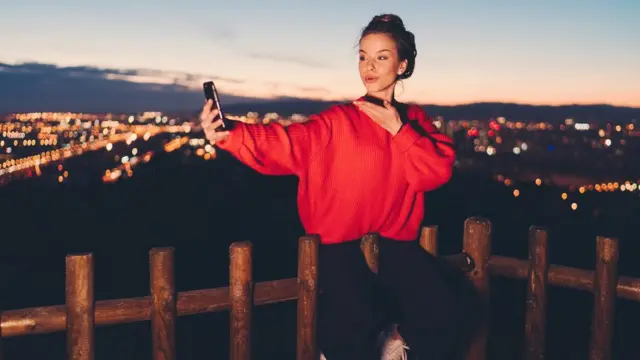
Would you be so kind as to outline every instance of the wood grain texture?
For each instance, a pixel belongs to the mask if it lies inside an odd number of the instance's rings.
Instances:
[[[81,255],[71,255],[66,257],[66,311],[67,347],[68,359],[73,360],[93,360],[95,352],[94,345],[94,274],[93,270],[94,264],[92,254],[85,254]]]
[[[174,252],[172,248],[157,248],[151,250],[149,255],[150,259],[150,275],[151,309],[150,313],[152,337],[152,351],[154,360],[176,360],[175,336],[176,318],[176,304],[174,270]]]

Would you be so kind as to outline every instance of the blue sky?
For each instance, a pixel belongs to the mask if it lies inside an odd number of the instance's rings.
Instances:
[[[17,64],[25,61],[67,66],[90,66],[114,68],[160,70],[153,75],[128,80],[163,82],[176,72],[195,75],[192,86],[198,87],[202,78],[215,75],[235,81],[219,81],[220,90],[236,95],[265,97],[282,95],[334,99],[350,98],[362,94],[363,88],[357,74],[357,35],[374,14],[389,12],[401,15],[408,29],[415,33],[418,49],[416,73],[400,90],[401,99],[430,103],[452,104],[476,101],[513,101],[527,103],[607,103],[640,107],[640,1],[629,0],[535,1],[364,1],[266,1],[138,0],[86,1],[2,0],[3,30],[0,36],[0,63]]]

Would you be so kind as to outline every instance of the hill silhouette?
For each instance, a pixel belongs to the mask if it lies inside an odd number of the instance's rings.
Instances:
[[[503,116],[511,120],[528,121],[546,121],[556,123],[563,122],[567,118],[572,118],[577,121],[588,122],[601,122],[610,121],[616,123],[624,123],[640,120],[640,108],[621,107],[604,104],[582,105],[564,105],[556,106],[490,102],[456,105],[421,104],[430,116],[442,116],[447,119],[483,120]],[[248,111],[256,111],[260,113],[277,112],[283,115],[289,115],[293,113],[315,113],[341,102],[337,101],[323,101],[308,99],[280,98],[274,101],[258,103],[249,102],[240,104],[230,104],[226,106],[227,111],[240,113]]]
[[[49,111],[72,112],[122,112],[126,113],[148,111],[181,112],[199,111],[203,101],[202,91],[195,85],[200,84],[199,79],[213,79],[222,83],[242,83],[243,80],[207,75],[172,72],[148,69],[108,69],[85,66],[67,67],[39,63],[7,64],[0,62],[0,113]],[[602,104],[582,105],[546,106],[492,102],[448,106],[433,104],[423,105],[431,116],[442,116],[446,119],[476,119],[481,120],[502,116],[514,120],[560,122],[567,118],[588,122],[597,121],[627,122],[640,119],[640,108],[621,107]],[[338,102],[323,101],[305,98],[280,97],[273,99],[254,98],[227,94],[223,92],[221,98],[227,111],[233,113],[244,113],[248,111],[256,111],[260,113],[275,112],[285,115],[296,113],[309,114],[318,112]],[[165,83],[145,82],[145,78],[161,79]],[[129,81],[130,77],[137,77],[137,81]]]

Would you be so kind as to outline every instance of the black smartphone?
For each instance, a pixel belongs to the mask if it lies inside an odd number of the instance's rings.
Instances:
[[[216,107],[219,111],[219,118],[223,120],[222,126],[216,129],[218,131],[229,130],[230,128],[229,120],[227,120],[225,116],[222,108],[220,102],[219,96],[217,90],[213,81],[208,81],[203,83],[203,89],[205,96],[206,100],[213,100],[215,109]]]

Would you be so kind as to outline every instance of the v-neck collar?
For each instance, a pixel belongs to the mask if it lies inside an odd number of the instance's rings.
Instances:
[[[403,124],[409,123],[409,108],[407,104],[402,103],[398,101],[394,98],[392,101],[392,105],[395,107],[399,114]],[[374,104],[380,106],[384,106],[383,100],[369,95],[362,95],[358,100],[362,101],[366,101]]]

